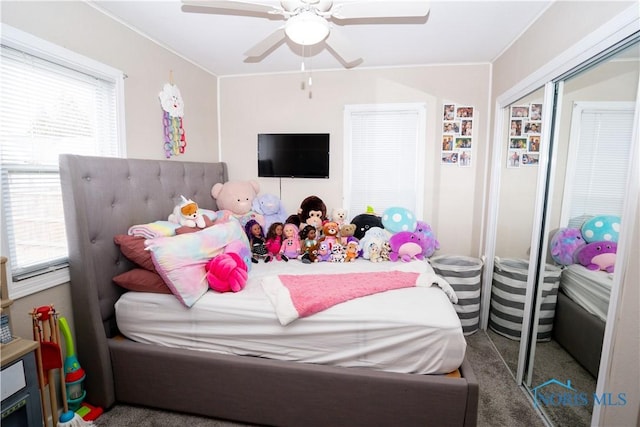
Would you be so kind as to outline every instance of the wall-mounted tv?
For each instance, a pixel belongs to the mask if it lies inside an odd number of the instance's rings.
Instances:
[[[329,178],[329,146],[330,138],[328,133],[288,133],[286,134],[258,134],[257,144],[258,148],[258,177],[322,178]]]

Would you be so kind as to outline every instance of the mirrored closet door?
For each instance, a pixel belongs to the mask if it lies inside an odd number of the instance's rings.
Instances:
[[[640,76],[640,45],[635,37],[610,50],[606,55],[555,81],[553,133],[550,146],[550,162],[545,194],[545,209],[542,221],[544,225],[540,238],[540,253],[531,337],[546,328],[545,314],[552,313],[552,333],[549,340],[531,338],[528,350],[524,385],[540,403],[539,407],[554,425],[590,426],[610,296],[613,285],[617,241],[621,228],[633,138],[634,117]],[[566,402],[543,400],[568,391],[572,399]],[[559,268],[560,272],[557,292],[552,286]]]
[[[541,87],[504,106],[496,120],[496,139],[502,141],[495,151],[490,214],[494,220],[489,224],[486,256],[485,286],[483,321],[489,336],[518,383],[523,385],[550,425],[590,426],[591,422],[605,328],[609,314],[609,299],[614,283],[615,262],[626,255],[616,251],[616,242],[630,216],[625,204],[640,76],[640,35],[636,33]]]
[[[500,171],[500,182],[497,194],[497,220],[493,266],[493,271],[488,333],[512,374],[516,377],[520,349],[521,327],[525,311],[525,298],[532,238],[535,222],[534,211],[540,170],[539,166],[544,88],[540,88],[509,105],[502,112],[502,123],[504,138],[503,148],[498,167]]]

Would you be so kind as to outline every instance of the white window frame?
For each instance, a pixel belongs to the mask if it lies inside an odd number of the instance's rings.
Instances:
[[[125,75],[122,71],[99,62],[5,24],[0,23],[1,44],[40,58],[114,83],[116,94],[116,123],[118,135],[119,152],[124,157],[126,156],[124,79]],[[69,274],[68,267],[64,267],[19,281],[19,286],[12,281],[11,264],[10,258],[7,263],[9,298],[16,299],[69,282]],[[8,254],[9,243],[7,237],[7,225],[1,209],[0,212],[0,221],[2,229],[2,237],[0,241],[0,253]]]
[[[401,206],[413,211],[418,219],[422,219],[424,211],[424,170],[426,166],[425,154],[426,136],[426,103],[390,103],[388,104],[364,104],[346,105],[344,111],[344,122],[343,193],[343,206],[349,210],[348,214],[351,218],[363,212],[352,212],[350,208],[352,203],[351,196],[352,189],[351,172],[365,168],[371,168],[373,165],[365,165],[360,163],[354,164],[352,145],[352,115],[356,113],[380,113],[404,111],[408,111],[417,113],[416,130],[416,144],[415,148],[416,166],[414,177],[415,207]],[[385,207],[375,206],[375,200],[371,205],[379,216]]]
[[[572,198],[571,193],[573,188],[578,166],[578,154],[580,147],[583,113],[600,112],[614,114],[621,111],[634,113],[635,109],[635,102],[584,102],[578,101],[573,104],[566,169],[564,191],[562,199],[560,224],[564,227],[580,227],[580,223],[585,219],[576,214],[572,216]],[[628,148],[627,163],[622,165],[627,172],[629,167],[632,140],[629,139],[630,145]],[[584,212],[582,215],[615,214],[611,212]],[[624,173],[625,178],[620,185],[619,191],[624,191],[626,183],[626,173]],[[630,135],[633,130],[633,119],[629,131]],[[622,216],[622,211],[616,214]]]

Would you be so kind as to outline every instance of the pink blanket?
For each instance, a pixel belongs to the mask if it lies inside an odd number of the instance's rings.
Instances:
[[[442,288],[452,302],[457,303],[457,298],[454,291],[444,279],[432,273],[412,271],[393,271],[331,274],[287,275],[270,276],[263,279],[262,286],[275,309],[276,313],[281,324],[285,325],[300,317],[306,317],[326,309],[334,305],[354,299],[382,292],[398,289],[419,286],[429,286],[435,284]]]

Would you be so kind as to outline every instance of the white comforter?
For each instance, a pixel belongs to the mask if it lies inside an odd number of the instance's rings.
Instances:
[[[220,294],[209,291],[189,309],[184,306],[172,295],[129,292],[124,294],[116,304],[116,313],[119,329],[126,336],[135,341],[229,354],[248,355],[291,361],[351,367],[364,367],[395,372],[427,374],[441,374],[450,372],[459,367],[464,357],[466,346],[459,319],[447,295],[438,287],[415,287],[388,291],[344,302],[308,317],[299,319],[286,326],[280,324],[273,306],[263,291],[261,279],[278,274],[359,272],[366,271],[386,271],[399,266],[396,262],[372,263],[366,260],[359,260],[353,263],[322,263],[309,265],[293,260],[287,263],[273,261],[267,264],[261,263],[253,267],[246,288],[241,292]]]

